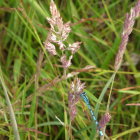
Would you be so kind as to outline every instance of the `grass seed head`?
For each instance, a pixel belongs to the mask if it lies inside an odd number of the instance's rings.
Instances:
[[[138,1],[135,6],[136,7],[132,8],[129,14],[127,12],[124,24],[124,26],[122,34],[122,40],[120,45],[119,48],[118,52],[116,56],[115,63],[114,67],[115,71],[118,71],[119,67],[120,68],[124,53],[126,49],[126,45],[128,44],[129,36],[131,33],[132,32],[135,21],[135,17],[136,18],[139,16],[140,12],[140,0],[138,0]]]
[[[77,112],[76,109],[76,104],[79,100],[80,99],[80,95],[83,91],[85,87],[85,83],[81,83],[80,79],[76,78],[76,80],[71,83],[70,87],[70,91],[68,95],[68,100],[69,108],[70,116],[71,120],[74,120],[75,117]]]
[[[110,120],[111,119],[111,115],[109,113],[105,113],[99,122],[99,126],[100,128],[104,128]]]

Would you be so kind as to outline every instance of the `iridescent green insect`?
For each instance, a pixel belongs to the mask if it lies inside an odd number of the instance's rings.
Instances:
[[[89,100],[85,92],[84,92],[80,94],[81,98],[83,99],[87,106],[90,112],[92,119],[94,120],[97,127],[99,131],[99,135],[102,136],[103,136],[103,133],[100,129],[99,124],[96,118],[96,116],[95,116],[93,111],[90,105]]]

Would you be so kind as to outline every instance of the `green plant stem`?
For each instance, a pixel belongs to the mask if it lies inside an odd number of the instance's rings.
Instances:
[[[106,111],[107,112],[109,112],[109,108],[111,100],[111,95],[114,82],[115,76],[116,76],[116,72],[115,72],[112,80],[111,87],[109,95],[108,100]],[[105,134],[106,126],[105,126],[102,131],[103,131],[104,135]],[[101,138],[100,140],[104,140],[104,136],[102,137]]]
[[[5,99],[8,106],[9,113],[10,115],[11,123],[13,128],[15,139],[16,140],[20,140],[20,137],[18,129],[16,120],[15,115],[13,110],[12,105],[9,98],[6,86],[5,85],[5,84],[2,73],[1,66],[0,67],[0,79],[4,92]]]

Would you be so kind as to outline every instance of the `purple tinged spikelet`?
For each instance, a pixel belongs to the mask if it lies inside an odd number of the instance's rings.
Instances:
[[[129,14],[127,12],[124,24],[124,26],[122,34],[122,40],[120,45],[119,48],[117,55],[115,59],[115,63],[114,67],[115,71],[118,71],[119,67],[120,68],[124,53],[126,49],[126,46],[128,42],[129,38],[129,36],[131,33],[132,32],[135,21],[135,17],[136,19],[140,14],[140,0],[138,0],[138,1],[135,6],[136,7],[132,8]]]
[[[81,42],[76,42],[72,44],[69,44],[69,46],[68,50],[70,50],[73,55],[75,53],[79,50]]]
[[[71,83],[71,91],[77,95],[79,96],[83,91],[83,90],[85,87],[85,83],[81,83],[80,79],[76,78],[76,80],[75,81]]]
[[[109,113],[105,113],[99,122],[99,126],[100,128],[104,128],[110,120],[111,119],[111,115]]]
[[[48,42],[44,43],[45,45],[45,47],[51,55],[57,55],[57,53],[55,47],[52,43]]]
[[[64,24],[62,30],[61,36],[63,41],[67,39],[68,36],[71,31],[70,24],[70,22],[68,22]]]
[[[62,62],[62,66],[65,70],[66,69],[71,65],[71,59],[74,57],[72,55],[70,56],[68,60],[67,61],[66,55],[64,55],[60,58],[61,64]]]

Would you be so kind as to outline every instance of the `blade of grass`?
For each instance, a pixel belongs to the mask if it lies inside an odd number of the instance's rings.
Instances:
[[[116,73],[114,73],[110,78],[104,87],[99,97],[98,101],[101,103],[106,92],[113,80],[114,80]],[[95,107],[95,112],[96,118],[98,115],[98,113],[100,105],[98,102]]]
[[[118,134],[111,137],[113,139],[111,140],[115,140],[130,133],[132,133],[140,131],[140,127],[136,127],[138,128],[133,128]]]
[[[14,111],[12,107],[12,105],[8,95],[7,89],[4,81],[2,72],[1,67],[0,65],[0,79],[4,92],[5,99],[8,106],[9,111],[12,125],[14,133],[15,140],[20,140],[20,136],[18,130],[17,124],[15,116]]]

